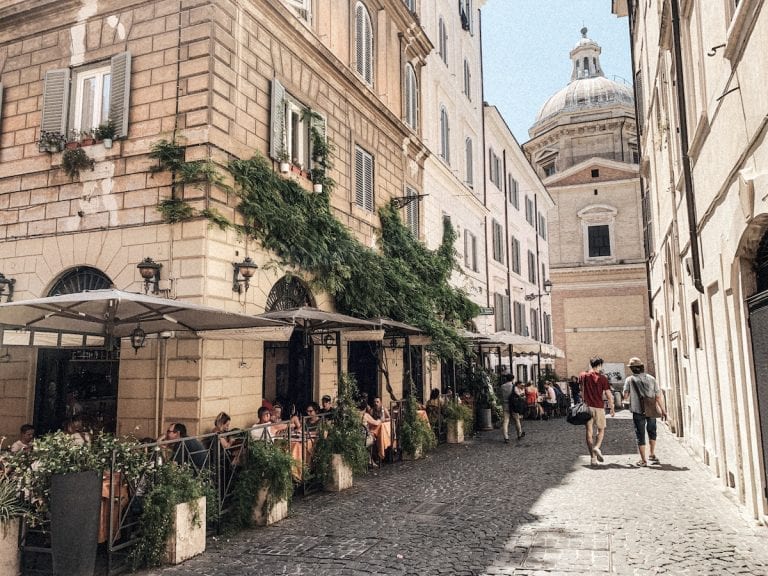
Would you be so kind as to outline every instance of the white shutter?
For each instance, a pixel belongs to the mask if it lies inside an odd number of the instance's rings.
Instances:
[[[305,20],[309,20],[311,13],[311,0],[287,0],[288,4],[294,7],[298,14]]]
[[[62,69],[56,69],[47,71],[45,75],[43,97],[43,103],[41,125],[41,131],[56,132],[65,135],[67,130],[66,117],[67,106],[68,108],[70,71],[67,67]]]
[[[285,128],[285,107],[284,103],[285,97],[285,89],[278,80],[273,78],[271,85],[270,135],[270,141],[269,154],[272,159],[280,161],[281,152],[285,151],[285,144],[284,140]]]
[[[111,87],[109,109],[109,119],[115,127],[117,137],[126,137],[128,132],[131,66],[131,56],[129,52],[124,52],[111,57]]]
[[[361,77],[365,78],[364,53],[364,29],[365,25],[364,20],[364,8],[359,2],[355,8],[355,57],[356,71]]]
[[[464,261],[465,267],[470,268],[470,234],[466,229],[464,232],[464,257],[465,255]]]
[[[365,206],[364,179],[364,152],[358,147],[356,147],[355,152],[355,204],[362,208]]]
[[[369,85],[373,85],[373,32],[370,17],[367,11],[365,11],[365,26],[364,47],[366,72],[364,78]]]
[[[465,145],[466,151],[466,181],[470,186],[473,185],[474,180],[473,171],[473,144],[471,139],[467,138]]]
[[[370,154],[366,153],[364,154],[365,168],[365,207],[367,211],[374,212],[374,172],[373,158]]]

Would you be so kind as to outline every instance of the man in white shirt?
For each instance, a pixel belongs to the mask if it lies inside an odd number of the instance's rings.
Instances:
[[[30,424],[25,424],[20,427],[20,438],[11,445],[11,452],[29,451],[31,450],[35,432],[34,427]]]

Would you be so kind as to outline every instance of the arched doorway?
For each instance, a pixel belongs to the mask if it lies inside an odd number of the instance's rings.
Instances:
[[[269,341],[264,343],[264,374],[262,395],[264,399],[280,402],[284,407],[284,414],[290,414],[291,407],[295,406],[296,410],[301,410],[312,400],[313,386],[313,348],[308,334],[297,327],[288,342],[275,342]],[[285,276],[274,284],[266,300],[265,311],[289,310],[305,306],[314,307],[314,299],[306,284],[295,276]]]
[[[114,433],[116,428],[118,375],[119,371],[119,340],[106,347],[72,348],[42,348],[38,349],[34,411],[34,425],[37,433],[41,434],[62,428],[67,419],[76,415],[81,417],[86,428],[102,430]],[[71,269],[64,273],[49,290],[47,297],[113,287],[113,283],[103,272],[91,267],[84,266]]]

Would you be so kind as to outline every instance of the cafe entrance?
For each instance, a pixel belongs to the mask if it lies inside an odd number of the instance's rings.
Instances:
[[[85,428],[113,433],[116,431],[118,377],[119,373],[119,340],[114,340],[109,346],[77,348],[39,348],[37,356],[33,426],[39,434],[61,429],[66,419],[76,415],[81,417]],[[55,296],[109,288],[114,284],[104,273],[92,267],[76,267],[65,272],[49,290],[47,296]]]

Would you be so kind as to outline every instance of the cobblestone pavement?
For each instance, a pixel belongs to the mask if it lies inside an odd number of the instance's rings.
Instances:
[[[638,468],[631,421],[626,412],[609,421],[602,466],[591,468],[584,449],[583,428],[570,426],[562,419],[546,422],[525,422],[527,434],[523,441],[502,444],[499,431],[485,432],[463,445],[444,445],[424,460],[391,465],[359,480],[351,490],[338,494],[317,494],[295,499],[290,517],[271,527],[246,531],[228,539],[209,539],[207,553],[176,567],[146,572],[145,576],[195,575],[200,576],[417,574],[421,576],[440,575],[647,575],[656,574],[689,575],[768,574],[768,530],[745,518],[710,474],[661,425],[657,453],[662,463],[658,467]]]

